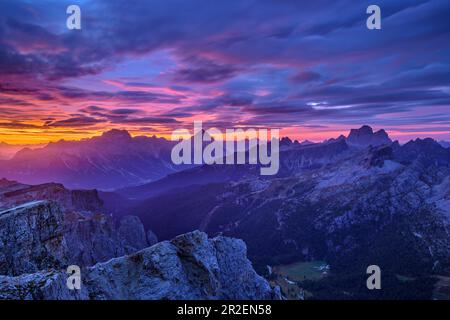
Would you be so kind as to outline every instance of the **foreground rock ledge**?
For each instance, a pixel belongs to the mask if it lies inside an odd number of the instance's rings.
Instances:
[[[130,255],[112,259],[82,270],[82,290],[69,290],[66,286],[67,275],[62,270],[49,270],[15,277],[7,276],[0,276],[0,299],[6,299],[178,299],[236,299],[240,300],[263,299],[281,299],[279,288],[272,289],[268,282],[256,273],[246,255],[246,246],[243,241],[220,236],[209,240],[204,232],[196,231],[176,237],[171,241],[164,241]]]

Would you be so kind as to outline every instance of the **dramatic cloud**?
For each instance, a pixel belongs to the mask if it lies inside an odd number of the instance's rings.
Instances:
[[[221,65],[209,60],[204,60],[194,59],[186,59],[183,63],[188,65],[187,67],[183,67],[176,71],[173,77],[173,81],[176,83],[180,82],[189,83],[211,83],[223,81],[229,79],[235,75],[237,71],[234,66],[228,65]]]
[[[4,0],[0,17],[0,139],[20,134],[23,139],[38,134],[56,137],[89,135],[112,128],[124,128],[134,132],[166,134],[175,128],[188,125],[197,118],[212,126],[228,127],[250,125],[282,128],[291,134],[307,137],[314,130],[314,138],[326,138],[335,133],[365,123],[392,130],[404,138],[410,133],[450,140],[450,41],[450,2],[438,0],[380,0],[377,4],[382,8],[382,30],[368,30],[365,25],[369,1],[333,0],[298,1],[247,0],[229,1],[157,0],[130,3],[126,1],[79,1],[82,12],[82,30],[67,30],[65,23],[67,2],[63,1],[32,2],[19,0]]]
[[[63,120],[46,123],[48,127],[84,127],[89,126],[102,122],[101,120],[89,117],[83,116],[77,116],[79,117],[74,117]]]

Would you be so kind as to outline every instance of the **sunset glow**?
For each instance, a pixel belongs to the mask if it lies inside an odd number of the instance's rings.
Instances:
[[[0,17],[0,141],[12,144],[33,144],[61,140],[77,140],[94,136],[111,129],[126,129],[133,135],[155,135],[168,138],[173,130],[192,126],[194,119],[203,121],[205,127],[229,128],[248,127],[281,128],[281,133],[293,139],[319,141],[347,133],[350,129],[365,124],[388,131],[391,137],[403,142],[416,137],[431,137],[441,140],[450,140],[450,54],[448,18],[450,7],[447,1],[416,1],[407,5],[400,1],[380,1],[384,11],[383,30],[373,32],[365,29],[365,16],[356,14],[365,11],[366,1],[350,6],[343,0],[317,4],[290,1],[275,5],[270,2],[260,3],[249,16],[247,9],[254,1],[222,2],[205,2],[200,6],[191,1],[153,1],[152,7],[141,4],[130,6],[124,2],[98,1],[77,1],[83,12],[83,30],[67,30],[65,23],[67,1],[34,2],[22,1],[3,1]]]

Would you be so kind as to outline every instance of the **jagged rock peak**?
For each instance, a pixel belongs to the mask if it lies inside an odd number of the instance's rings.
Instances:
[[[358,129],[351,129],[348,137],[352,136],[353,135],[357,135],[362,136],[367,135],[371,135],[374,133],[372,128],[371,127],[367,125],[363,125]]]
[[[302,146],[314,144],[314,142],[307,140],[303,140],[305,141],[300,142],[300,146],[301,144]]]
[[[361,146],[363,147],[371,145],[374,146],[393,143],[384,129],[381,129],[375,132],[373,130],[370,126],[364,124],[361,128],[357,129],[351,129],[349,134],[346,140],[350,145]]]
[[[148,246],[145,232],[141,222],[137,217],[127,217],[116,227],[114,221],[108,216],[98,213],[67,211],[55,201],[42,200],[27,202],[0,212],[0,274],[16,276],[21,274],[62,267],[72,264],[87,266],[116,257],[132,253]]]
[[[293,143],[291,139],[288,137],[282,137],[280,141],[280,145],[291,145]]]
[[[99,263],[83,271],[83,280],[81,292],[72,293],[64,286],[65,280],[62,272],[58,273],[47,271],[42,271],[32,275],[13,277],[0,276],[0,298],[13,299],[111,299],[115,300],[130,299],[145,299],[149,300],[164,299],[227,299],[242,300],[265,299],[281,299],[279,288],[272,288],[267,281],[256,273],[246,255],[246,247],[243,241],[225,237],[217,237],[210,240],[204,232],[195,231],[177,237],[171,241],[164,241],[130,255],[113,259],[103,263]]]

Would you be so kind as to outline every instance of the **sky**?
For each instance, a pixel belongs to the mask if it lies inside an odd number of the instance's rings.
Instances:
[[[319,141],[345,133],[366,123],[376,129],[386,128],[390,136],[403,142],[416,137],[432,137],[438,140],[450,140],[450,0],[329,1],[273,0],[217,0],[79,1],[47,1],[1,0],[0,5],[0,140],[11,144],[40,143],[62,139],[70,140],[90,137],[114,128],[129,130],[132,135],[153,135],[169,137],[173,130],[183,128],[192,129],[194,120],[203,120],[204,127],[229,128],[281,128],[281,134],[295,139]],[[368,30],[366,26],[366,9],[371,3],[381,7],[382,30]],[[81,30],[68,30],[66,8],[75,3],[81,8]]]

